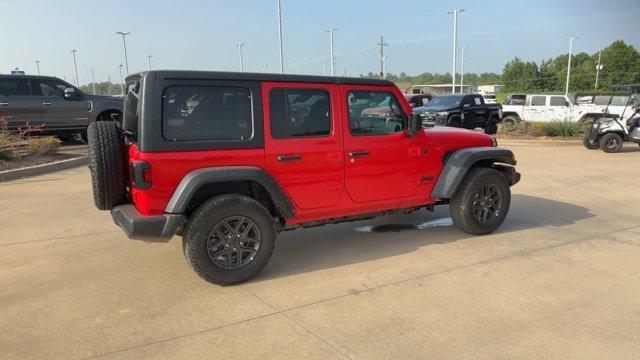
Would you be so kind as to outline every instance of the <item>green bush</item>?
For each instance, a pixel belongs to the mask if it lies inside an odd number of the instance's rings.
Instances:
[[[586,131],[588,127],[587,125],[582,123],[569,121],[570,120],[563,120],[561,121],[554,121],[546,124],[544,131],[547,136],[553,137],[557,137],[572,138],[581,137]]]
[[[31,138],[26,141],[26,153],[30,155],[46,155],[53,154],[57,152],[61,144],[60,140],[54,137],[45,137]]]

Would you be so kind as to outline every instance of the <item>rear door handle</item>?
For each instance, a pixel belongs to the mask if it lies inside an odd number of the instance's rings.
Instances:
[[[283,155],[277,156],[277,160],[281,162],[294,162],[302,160],[302,156],[299,154],[292,154],[290,155]]]
[[[7,106],[10,104],[7,102],[0,102],[0,106]]]
[[[47,106],[51,105],[51,102],[43,102],[42,105]]]
[[[348,153],[349,157],[353,158],[364,157],[369,155],[369,151],[365,150],[360,150],[358,151],[353,151]]]

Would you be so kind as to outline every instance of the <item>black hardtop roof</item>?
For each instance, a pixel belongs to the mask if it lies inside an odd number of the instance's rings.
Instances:
[[[158,78],[171,79],[215,80],[259,81],[282,82],[317,83],[340,84],[367,85],[382,85],[386,86],[395,85],[392,81],[379,79],[360,78],[348,77],[323,76],[307,75],[261,73],[239,72],[203,71],[169,70],[154,70],[131,75],[132,76],[143,76],[154,75]]]

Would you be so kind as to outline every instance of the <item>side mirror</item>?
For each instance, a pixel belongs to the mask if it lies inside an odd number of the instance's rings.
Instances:
[[[70,88],[65,88],[64,93],[64,99],[69,100],[75,100],[80,99],[80,95],[77,93],[76,92],[74,88],[72,88],[68,87]]]
[[[416,113],[412,113],[409,117],[408,126],[408,136],[412,136],[418,133],[422,128],[422,118],[420,114]]]

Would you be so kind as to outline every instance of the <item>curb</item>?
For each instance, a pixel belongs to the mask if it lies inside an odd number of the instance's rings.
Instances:
[[[551,140],[529,139],[513,139],[497,138],[499,146],[502,144],[523,145],[538,145],[561,146],[567,145],[572,146],[577,146],[582,145],[582,141],[578,140]]]
[[[88,155],[81,157],[54,162],[45,164],[22,168],[9,170],[0,172],[0,182],[14,180],[26,177],[30,177],[67,169],[87,165],[89,161]]]

